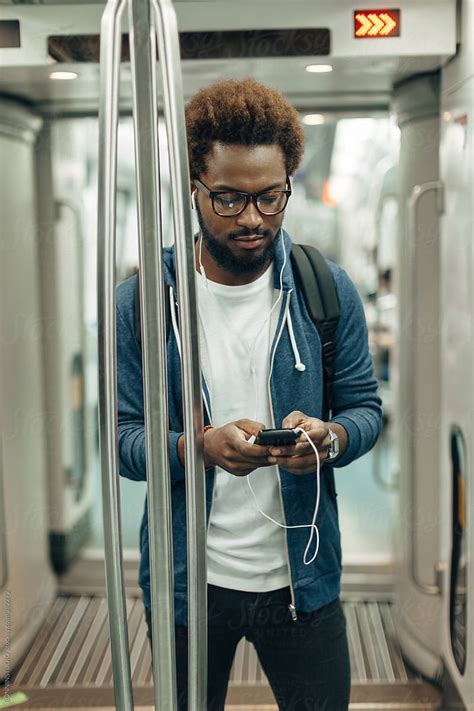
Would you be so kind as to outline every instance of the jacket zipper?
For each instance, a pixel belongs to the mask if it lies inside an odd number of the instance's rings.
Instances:
[[[270,361],[270,370],[267,383],[270,406],[272,417],[272,426],[275,427],[275,424],[273,412],[273,405],[270,385],[273,367],[274,357],[279,342],[285,325],[289,308],[291,292],[288,292],[282,324],[273,349]],[[289,575],[291,601],[288,607],[293,621],[297,621],[297,613],[295,603],[295,598],[292,580],[292,575],[287,535],[287,528],[285,531],[285,546]],[[281,478],[279,467],[277,467],[280,499],[282,512],[285,525],[287,524],[283,500]]]

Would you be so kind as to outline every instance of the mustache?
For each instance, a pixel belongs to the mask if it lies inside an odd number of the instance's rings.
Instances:
[[[235,239],[241,237],[247,237],[253,235],[257,237],[271,237],[271,230],[263,230],[259,229],[255,230],[247,229],[246,230],[242,230],[238,232],[232,232],[227,235],[231,239]]]

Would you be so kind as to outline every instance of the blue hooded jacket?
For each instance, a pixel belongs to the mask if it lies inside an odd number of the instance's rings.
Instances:
[[[347,448],[334,466],[343,467],[370,450],[376,442],[381,427],[381,405],[368,346],[367,330],[362,303],[354,285],[343,269],[327,260],[334,278],[341,309],[341,315],[336,334],[336,355],[332,421],[343,426],[348,434]],[[321,344],[318,332],[308,314],[302,293],[295,282],[289,257],[283,269],[281,309],[270,354],[271,382],[271,401],[275,426],[279,427],[289,413],[297,409],[310,417],[323,418],[323,382]],[[134,331],[134,297],[136,275],[117,286],[118,433],[121,476],[134,480],[146,480],[146,461],[141,350]],[[286,529],[292,601],[297,611],[313,611],[334,600],[340,593],[341,551],[336,498],[328,476],[329,464],[324,464],[321,471],[321,497],[317,520],[320,536],[320,547],[316,559],[308,566],[303,561],[309,528]],[[175,606],[175,624],[187,625],[187,564],[185,486],[185,471],[178,457],[177,442],[183,432],[180,360],[176,328],[171,328],[167,345],[168,368],[169,432],[172,507]],[[288,527],[311,522],[315,505],[316,479],[314,473],[297,475],[280,468],[279,475],[285,520]],[[147,505],[146,501],[140,532],[141,561],[139,579],[145,606],[151,607]],[[166,248],[164,252],[164,275],[166,288],[172,287],[174,297],[170,307],[175,308],[176,290],[175,248]],[[282,240],[278,239],[274,258],[274,288],[280,290],[280,272],[285,262]],[[215,472],[213,468],[206,471],[206,499],[207,521],[210,515]],[[210,420],[209,399],[204,383],[205,421]],[[286,254],[291,254],[291,238],[283,231]],[[314,540],[306,558],[313,557]],[[294,367],[298,363],[304,363],[305,369]]]

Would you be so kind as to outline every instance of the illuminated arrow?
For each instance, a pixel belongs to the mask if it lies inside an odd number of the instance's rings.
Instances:
[[[385,26],[380,32],[381,35],[386,36],[390,34],[395,27],[396,27],[397,23],[389,14],[385,13],[381,13],[380,18],[385,24]]]
[[[380,32],[384,27],[384,21],[380,19],[379,15],[372,13],[368,15],[369,20],[373,23],[373,27],[368,31],[368,36],[376,36],[380,34]]]
[[[356,20],[360,23],[360,27],[356,30],[356,36],[361,37],[365,37],[370,29],[372,28],[372,23],[365,14],[356,14]]]
[[[396,14],[395,17],[388,11],[382,12],[371,11],[363,12],[354,11],[354,16],[359,26],[355,30],[355,37],[359,38],[376,37],[385,37],[393,35],[399,35],[399,23]]]

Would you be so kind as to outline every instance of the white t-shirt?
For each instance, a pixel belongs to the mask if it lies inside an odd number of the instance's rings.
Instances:
[[[269,319],[273,303],[280,292],[273,289],[273,264],[265,273],[252,283],[240,286],[229,286],[216,283],[197,275],[200,323],[200,346],[203,371],[210,393],[213,426],[218,427],[242,418],[247,418],[264,423],[267,428],[274,426],[268,390],[269,354],[279,310],[277,305]],[[265,592],[289,585],[285,530],[267,519],[259,512],[245,477],[236,477],[217,466],[214,495],[207,539],[208,582],[214,585],[244,591]],[[284,521],[277,466],[258,468],[249,475],[260,509],[280,523]]]

